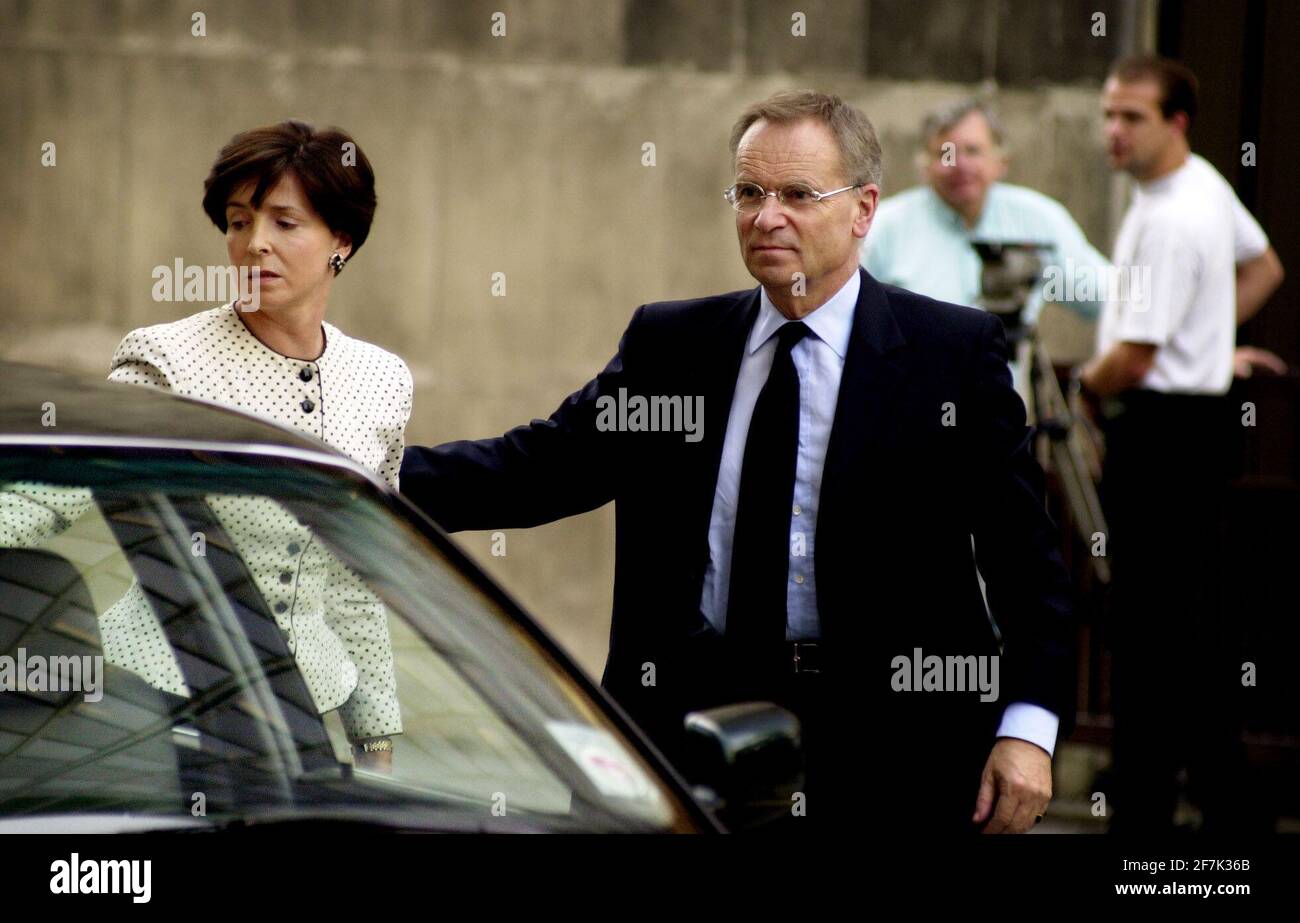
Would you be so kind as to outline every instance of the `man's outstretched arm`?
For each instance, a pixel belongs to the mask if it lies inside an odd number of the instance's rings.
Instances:
[[[600,397],[617,395],[619,387],[627,387],[625,365],[628,342],[642,310],[638,310],[619,344],[619,351],[596,377],[570,396],[545,420],[538,419],[493,438],[450,442],[434,447],[409,446],[405,451],[400,474],[401,492],[447,531],[531,527],[598,508],[614,499],[620,468],[618,433],[597,428]]]

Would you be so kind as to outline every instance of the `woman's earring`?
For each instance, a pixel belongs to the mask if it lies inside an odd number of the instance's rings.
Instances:
[[[328,264],[333,270],[337,276],[343,269],[347,261],[337,252],[334,252],[331,257]]]

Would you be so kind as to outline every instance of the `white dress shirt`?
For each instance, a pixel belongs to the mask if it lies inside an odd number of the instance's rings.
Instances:
[[[821,635],[816,599],[814,543],[822,475],[861,283],[856,271],[838,292],[802,320],[812,333],[794,345],[790,355],[801,381],[796,470],[791,519],[791,536],[787,587],[787,641],[817,640]],[[709,561],[703,584],[700,612],[719,633],[725,633],[734,531],[746,439],[755,404],[768,377],[775,354],[777,329],[789,321],[773,304],[766,290],[761,288],[759,314],[746,342],[727,423],[709,527]],[[1053,754],[1059,719],[1052,711],[1029,703],[1011,703],[1004,712],[997,735],[1025,739]]]

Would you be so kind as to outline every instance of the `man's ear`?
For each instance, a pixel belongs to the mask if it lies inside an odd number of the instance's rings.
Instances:
[[[879,188],[875,183],[865,185],[859,190],[855,203],[856,208],[853,225],[854,237],[865,238],[875,216],[878,205],[879,195]]]
[[[1186,112],[1182,111],[1176,111],[1168,120],[1171,126],[1185,138],[1187,137],[1190,127],[1190,120]]]

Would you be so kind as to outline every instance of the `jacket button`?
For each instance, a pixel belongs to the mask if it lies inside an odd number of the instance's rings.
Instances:
[[[305,413],[310,413],[314,410],[315,404],[311,399],[304,399],[300,406]]]
[[[288,571],[283,571],[280,575],[280,582],[283,584],[289,584],[292,579],[292,574]]]
[[[302,381],[307,382],[311,381],[313,376],[312,369],[308,366],[304,366],[300,371],[299,376]]]
[[[297,555],[300,550],[300,546],[296,543],[292,543],[288,545],[288,553],[291,555]]]
[[[279,601],[275,603],[274,609],[276,613],[282,613],[286,611],[288,607],[284,601]]]

